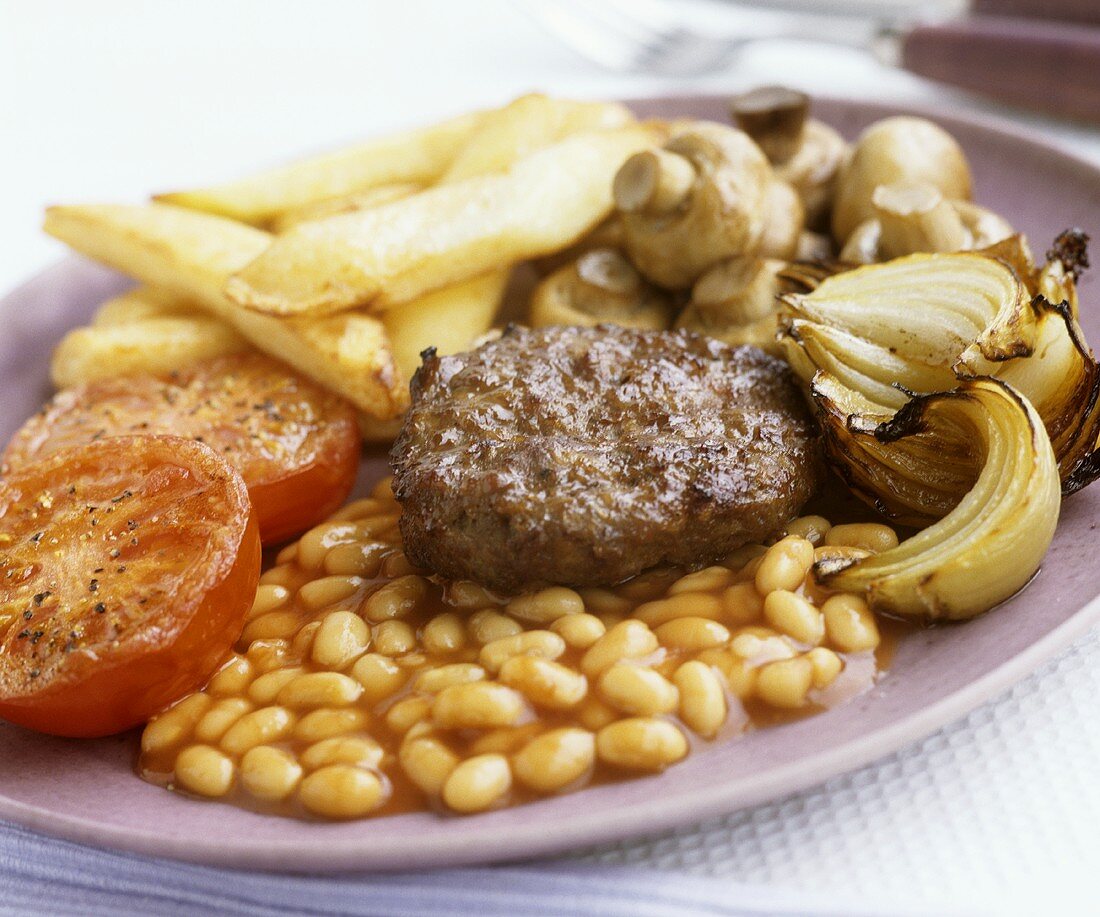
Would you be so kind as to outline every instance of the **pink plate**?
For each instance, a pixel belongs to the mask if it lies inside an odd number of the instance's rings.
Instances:
[[[139,781],[132,771],[135,735],[96,741],[63,741],[0,725],[0,816],[48,833],[98,845],[213,864],[291,871],[325,871],[429,867],[523,858],[659,830],[780,797],[859,766],[926,735],[1005,689],[1082,634],[1100,614],[1100,565],[1095,564],[1093,531],[1100,498],[1099,485],[1068,500],[1043,572],[1024,593],[991,614],[966,624],[913,633],[902,641],[890,672],[870,693],[826,714],[762,731],[699,752],[662,775],[598,787],[520,807],[467,818],[414,814],[343,824],[313,824],[266,817],[221,804],[188,800]],[[1073,225],[1100,231],[1100,170],[1000,125],[917,111],[941,122],[960,140],[974,166],[977,200],[1003,213],[1042,250],[1060,230]],[[125,278],[73,258],[39,275],[0,302],[0,435],[5,439],[48,396],[47,367],[50,350],[65,329],[84,320],[101,300],[127,286]],[[816,113],[849,135],[897,109],[849,101],[821,100]],[[722,99],[694,97],[637,103],[638,111],[653,115],[692,115],[723,119]],[[1083,323],[1091,340],[1100,342],[1100,314],[1086,306]]]

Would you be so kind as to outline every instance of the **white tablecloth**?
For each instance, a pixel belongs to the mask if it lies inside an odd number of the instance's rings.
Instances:
[[[594,69],[546,36],[516,5],[503,2],[291,3],[276,2],[100,3],[0,1],[0,241],[0,290],[60,256],[61,248],[37,232],[42,206],[53,201],[140,200],[154,190],[221,178],[301,152],[540,88],[562,94],[613,97],[699,89],[728,90],[761,82],[785,82],[819,92],[967,105],[963,97],[880,67],[854,51],[776,43],[749,48],[728,73],[690,82],[611,76]],[[876,903],[871,911],[903,908],[1059,912],[1093,910],[1100,855],[1100,635],[1096,631],[1042,671],[961,722],[887,759],[806,793],[655,838],[582,853],[590,863],[619,863],[724,881],[795,891],[825,907],[860,899]],[[0,870],[20,892],[0,905],[18,911],[33,901],[25,856],[49,856],[50,845],[33,844],[15,832],[0,838]],[[1100,133],[1030,117],[1026,120],[1052,137],[1100,162]]]

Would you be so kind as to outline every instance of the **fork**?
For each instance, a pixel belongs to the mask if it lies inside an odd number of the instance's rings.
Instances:
[[[968,9],[965,0],[934,0],[915,9],[912,0],[839,0],[772,0],[765,9],[755,0],[726,5],[752,10],[752,16],[739,21],[740,34],[710,34],[684,25],[673,5],[662,0],[529,0],[527,12],[567,44],[597,64],[617,72],[642,72],[665,76],[684,76],[721,72],[752,42],[769,39],[794,39],[837,44],[867,50],[882,63],[903,68],[918,75],[1052,115],[1100,121],[1100,12],[1089,7],[1090,0],[973,0],[977,15],[953,19]],[[1036,18],[1046,15],[1065,15],[1064,21]]]
[[[847,14],[855,10],[850,5],[838,16],[790,15],[791,10],[755,9],[748,33],[711,35],[683,26],[668,5],[657,0],[536,0],[526,5],[530,14],[552,33],[582,55],[606,69],[619,72],[643,72],[668,76],[681,76],[717,72],[728,66],[745,46],[762,39],[791,39],[823,41],[872,50],[888,58],[891,29],[867,17]]]

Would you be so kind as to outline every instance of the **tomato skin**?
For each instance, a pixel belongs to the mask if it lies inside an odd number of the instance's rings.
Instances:
[[[4,472],[14,471],[63,447],[86,443],[107,435],[162,434],[189,437],[211,445],[239,471],[249,489],[263,544],[279,544],[319,523],[345,501],[356,479],[361,448],[356,412],[351,405],[275,360],[253,353],[213,359],[167,376],[136,375],[96,381],[59,392],[38,414],[28,420],[9,443],[3,457]]]
[[[35,571],[15,586],[0,582],[0,605],[6,613],[23,607],[41,614],[9,624],[0,640],[0,717],[18,725],[61,736],[94,737],[116,733],[140,724],[183,695],[200,687],[222,662],[238,638],[255,594],[262,559],[258,530],[242,479],[213,450],[190,440],[161,436],[115,438],[59,452],[0,483],[0,530],[16,539],[0,557],[5,571]],[[114,501],[99,501],[101,527],[78,530],[72,523],[97,474],[113,474],[112,482],[135,481],[117,516],[104,515]],[[59,649],[48,639],[53,633],[86,631],[91,635],[82,643]],[[26,508],[36,496],[46,508],[33,522],[42,536],[27,539]],[[153,517],[142,516],[142,484],[158,488]],[[21,635],[36,626],[47,636],[37,648]],[[113,618],[124,624],[113,641],[102,634]],[[89,582],[98,583],[94,596],[84,594]],[[50,598],[37,602],[48,585]],[[190,518],[196,507],[207,515]],[[98,598],[109,611],[96,611]],[[113,559],[128,561],[109,569]]]

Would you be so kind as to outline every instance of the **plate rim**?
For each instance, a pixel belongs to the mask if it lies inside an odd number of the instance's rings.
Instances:
[[[882,759],[960,719],[1030,675],[1100,621],[1100,593],[1055,628],[975,680],[970,681],[943,698],[869,734],[732,781],[682,790],[667,798],[655,792],[642,803],[558,822],[550,833],[537,817],[511,827],[499,837],[486,837],[474,848],[466,837],[445,837],[434,842],[430,868],[524,860],[662,832],[707,817],[728,814],[768,802],[776,802]],[[0,816],[25,828],[94,847],[228,868],[330,873],[354,870],[377,871],[401,868],[405,859],[422,851],[422,840],[411,836],[380,851],[371,851],[353,839],[341,839],[323,849],[302,846],[301,840],[250,842],[247,837],[224,840],[166,835],[151,828],[139,830],[36,807],[5,796],[0,787]],[[815,102],[855,107],[874,116],[915,115],[949,125],[955,123],[1000,135],[1100,179],[1100,164],[1054,145],[1035,129],[989,113],[971,113],[953,106],[938,109],[926,103],[904,101],[864,101],[855,96],[813,95]],[[627,106],[679,102],[690,104],[725,99],[726,93],[680,93],[625,99]],[[71,254],[41,268],[1,295],[0,302],[13,298],[75,259]]]

